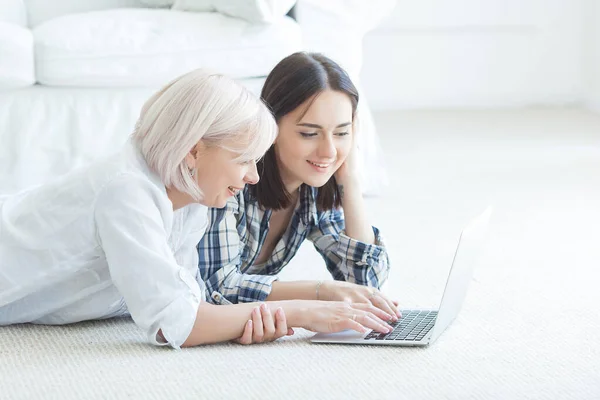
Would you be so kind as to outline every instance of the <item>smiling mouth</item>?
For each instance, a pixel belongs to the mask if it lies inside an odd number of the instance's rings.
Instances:
[[[228,189],[230,192],[232,196],[234,196],[238,194],[241,189],[233,187],[234,186],[229,186]]]
[[[319,168],[327,168],[332,164],[330,163],[316,163],[309,160],[307,160],[308,163]]]

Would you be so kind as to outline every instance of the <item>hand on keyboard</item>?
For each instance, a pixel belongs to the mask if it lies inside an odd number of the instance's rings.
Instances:
[[[392,330],[390,326],[387,322],[392,316],[370,304],[353,304],[345,302],[311,301],[301,302],[302,323],[299,325],[304,328],[315,332],[330,333],[338,332],[349,329],[362,333],[367,333],[370,329],[382,333],[388,333]]]
[[[398,306],[398,302],[394,301],[389,298],[376,288],[364,286],[352,283],[339,281],[325,281],[320,285],[319,296],[319,300],[334,301],[342,301],[354,304],[370,304],[393,316],[391,321],[397,321],[401,316]]]

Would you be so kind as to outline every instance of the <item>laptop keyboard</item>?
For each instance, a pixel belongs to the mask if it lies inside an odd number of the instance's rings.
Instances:
[[[378,340],[384,340],[419,341],[424,338],[434,325],[437,315],[437,311],[401,310],[402,316],[399,320],[391,324],[394,329],[391,333],[383,334],[372,330],[364,339],[369,340],[373,339]]]

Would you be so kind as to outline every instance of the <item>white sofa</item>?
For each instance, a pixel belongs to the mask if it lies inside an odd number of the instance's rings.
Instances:
[[[142,104],[151,93],[171,79],[194,68],[209,67],[239,80],[258,94],[266,75],[280,59],[295,51],[301,50],[303,34],[300,24],[292,18],[282,15],[265,24],[255,24],[215,12],[187,12],[161,8],[146,8],[140,0],[3,0],[0,4],[0,194],[12,193],[27,187],[45,182],[76,167],[113,152],[124,142],[132,129]],[[365,153],[373,159],[371,186],[385,179],[374,151],[377,146],[373,130],[363,135]]]

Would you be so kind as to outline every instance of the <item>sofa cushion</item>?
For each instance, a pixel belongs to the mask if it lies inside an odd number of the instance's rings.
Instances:
[[[140,2],[146,6],[151,7],[170,7],[174,4],[174,0],[140,0]]]
[[[28,29],[13,23],[0,22],[0,90],[8,88],[14,88],[28,86],[35,83],[34,59],[33,38],[31,31]]]
[[[194,13],[157,9],[117,9],[68,15],[48,21],[34,29],[37,80],[42,84],[66,86],[137,86],[162,85],[167,81],[190,70],[201,67],[210,68],[235,78],[265,76],[280,59],[301,48],[301,32],[295,21],[283,16],[272,24],[253,25],[242,20],[227,17],[217,13]]]
[[[239,18],[255,23],[271,22],[284,15],[291,9],[297,0],[175,0],[172,8],[175,10],[188,11],[216,11],[228,16]]]

